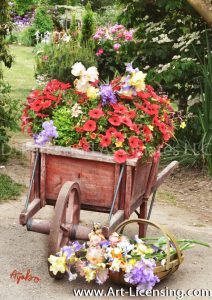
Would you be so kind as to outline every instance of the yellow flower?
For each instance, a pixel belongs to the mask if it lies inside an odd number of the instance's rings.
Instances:
[[[135,86],[137,91],[140,91],[145,89],[145,81],[146,73],[145,75],[142,71],[138,71],[138,72],[133,73],[129,82],[130,82],[130,85]]]
[[[130,259],[129,261],[129,265],[130,264],[134,266],[137,262],[136,259]]]
[[[51,270],[55,276],[58,272],[62,273],[65,273],[66,269],[66,260],[64,256],[60,257],[58,257],[51,255],[48,259],[49,263],[51,264],[50,268],[50,272]]]
[[[118,146],[118,148],[123,146],[123,142],[116,142],[115,144],[117,148]]]
[[[86,267],[84,267],[83,269],[83,273],[84,271],[86,281],[89,282],[95,279],[96,275],[96,271],[91,269],[92,268]]]
[[[186,127],[186,123],[184,121],[180,124],[180,128],[184,129]]]
[[[96,88],[92,86],[90,86],[87,90],[87,97],[90,99],[96,99],[99,93],[99,89]]]
[[[152,132],[154,128],[152,125],[148,125],[149,128]]]

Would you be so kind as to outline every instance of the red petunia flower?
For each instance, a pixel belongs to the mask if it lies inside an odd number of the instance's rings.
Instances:
[[[49,108],[52,104],[52,102],[48,100],[47,100],[43,102],[42,105],[42,109],[44,109]]]
[[[129,127],[133,126],[132,125],[132,122],[130,118],[129,120],[129,118],[124,116],[124,117],[121,118],[122,125],[123,124],[124,124]]]
[[[40,100],[37,100],[33,101],[30,105],[30,107],[33,111],[38,112],[42,109],[43,105],[42,107],[42,104]]]
[[[136,133],[138,136],[140,132],[137,124],[133,123],[130,127],[130,129]]]
[[[114,158],[117,163],[123,163],[127,160],[127,156],[128,157],[126,152],[125,151],[120,149],[121,150],[117,150],[114,154]]]
[[[103,136],[100,143],[100,146],[104,148],[109,146],[111,143],[112,142],[109,136]]]
[[[91,110],[90,110],[88,114],[89,114],[89,116],[95,119],[98,119],[105,114],[103,112],[101,109],[93,109]]]
[[[120,95],[120,98],[123,99],[129,100],[133,100],[133,96]]]
[[[76,127],[76,132],[80,133],[84,132],[84,129],[80,127]]]
[[[106,135],[109,136],[113,135],[117,133],[117,131],[114,127],[110,127],[106,132]]]
[[[110,82],[111,85],[115,85],[120,82],[121,78],[121,76],[120,76],[116,78]]]
[[[90,146],[87,140],[85,140],[87,139],[83,137],[79,142],[79,148],[81,148],[85,151],[89,151],[90,147]]]
[[[53,79],[55,80],[52,80],[46,85],[45,90],[53,92],[56,91],[61,90],[65,90],[70,88],[72,86],[68,83],[66,84],[57,80]]]
[[[138,141],[140,140],[136,137],[135,136],[131,136],[128,141],[129,142],[129,146],[132,148],[137,148],[139,145]]]
[[[117,85],[118,86],[113,87],[113,91],[120,91],[121,90],[121,86]]]
[[[130,151],[128,158],[132,159],[135,158],[141,158],[143,156],[143,152],[142,151],[133,149],[133,150]]]
[[[139,92],[137,92],[137,96],[142,99],[145,100],[151,97],[151,94],[147,92],[141,91]]]
[[[100,81],[98,80],[97,80],[93,82],[90,82],[90,85],[94,87],[97,87]]]
[[[141,105],[137,102],[134,102],[134,106],[135,105],[137,109],[142,109],[143,107],[143,105]]]
[[[143,134],[144,132],[146,142],[150,142],[152,138],[152,133],[148,126],[147,125],[143,125]]]
[[[125,138],[125,136],[120,132],[116,132],[114,135],[118,142],[124,142]]]
[[[114,104],[113,106],[115,113],[126,114],[128,111],[128,109],[123,105]]]
[[[132,110],[128,112],[127,115],[130,119],[134,119],[136,116],[137,115],[135,111]]]
[[[115,126],[117,126],[121,125],[121,121],[120,117],[116,116],[114,116],[108,119],[109,123]]]
[[[92,120],[88,120],[85,124],[84,123],[83,130],[88,132],[92,132],[96,130],[96,122]]]

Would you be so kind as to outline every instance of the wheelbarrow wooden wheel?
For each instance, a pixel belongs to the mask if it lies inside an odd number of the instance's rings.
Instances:
[[[80,188],[78,182],[67,182],[63,184],[63,185],[60,191],[56,202],[55,209],[55,213],[51,223],[50,229],[49,242],[49,256],[54,255],[59,252],[60,248],[64,246],[68,243],[70,231],[73,224],[78,224],[80,216]],[[58,274],[55,276],[50,270],[49,272],[52,277],[59,278],[63,277]]]

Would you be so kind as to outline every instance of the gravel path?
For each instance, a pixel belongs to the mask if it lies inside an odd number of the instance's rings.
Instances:
[[[0,264],[1,268],[0,277],[0,299],[9,300],[19,299],[22,300],[37,300],[56,299],[65,300],[77,298],[73,293],[76,288],[103,289],[95,284],[85,284],[83,280],[78,279],[70,284],[66,279],[60,281],[56,281],[49,277],[47,270],[47,258],[48,236],[26,231],[26,228],[18,225],[18,216],[23,207],[24,201],[24,196],[19,201],[11,201],[0,205]],[[178,271],[169,278],[158,285],[157,288],[162,289],[167,287],[170,289],[182,289],[185,291],[188,289],[212,289],[212,277],[211,272],[212,260],[211,249],[203,247],[197,246],[185,253],[185,261]],[[152,220],[165,224],[175,233],[177,237],[203,240],[212,244],[212,224],[207,224],[201,219],[201,215],[192,214],[188,210],[172,206],[165,204],[157,203],[152,216]],[[12,271],[16,270],[25,274],[29,268],[32,275],[41,277],[41,281],[38,283],[21,281],[18,285],[10,276]],[[81,219],[91,224],[94,219],[99,220],[100,215],[97,213],[82,212]],[[45,208],[39,216],[41,218],[50,218],[52,214],[52,208]],[[113,287],[113,291],[117,293],[117,299],[123,299],[117,291],[119,287],[109,283],[103,287],[106,292],[108,288]],[[176,299],[176,297],[147,297],[147,299]],[[130,232],[136,232],[135,227],[130,227]],[[131,299],[132,295],[130,296],[126,293],[124,298]],[[111,297],[104,297],[104,299],[113,299],[112,294]],[[186,297],[183,299],[194,299],[194,297]],[[104,220],[105,216],[101,214],[101,220]],[[212,299],[210,296],[203,299]],[[195,298],[200,300],[200,297]],[[140,298],[141,296],[135,297]]]

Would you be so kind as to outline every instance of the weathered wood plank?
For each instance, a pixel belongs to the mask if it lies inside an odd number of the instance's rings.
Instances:
[[[127,166],[126,169],[126,189],[125,198],[124,211],[124,215],[125,219],[128,219],[130,216],[131,197],[132,195],[132,168],[131,166]]]
[[[19,221],[21,225],[26,225],[27,221],[37,213],[41,208],[41,202],[39,198],[35,198],[29,205],[27,210],[24,209],[21,213],[19,217]]]
[[[46,203],[46,154],[42,153],[41,154],[41,166],[40,183],[40,192],[41,206],[44,207]]]
[[[132,200],[131,205],[133,205],[137,200],[139,198],[145,194],[149,179],[149,177],[152,165],[152,158],[151,158],[145,163],[141,161],[138,162],[136,167],[135,170],[133,185]]]
[[[159,188],[159,187],[164,181],[175,169],[179,167],[179,163],[178,161],[174,161],[172,162],[164,169],[158,174],[156,182],[152,188],[152,192],[153,192]]]
[[[115,176],[115,167],[116,165],[103,162],[92,161],[61,156],[51,155],[46,155],[46,199],[52,199],[56,200],[60,190],[61,186],[67,181],[78,181],[80,186],[81,194],[81,204],[93,205],[99,207],[110,208],[112,203],[113,198],[115,189],[115,184],[114,180]],[[114,210],[115,212],[118,208],[118,204],[119,200],[118,198]]]
[[[69,147],[56,146],[50,145],[40,146],[36,145],[32,142],[30,142],[26,144],[26,146],[27,150],[32,151],[36,151],[38,148],[40,153],[44,153],[53,155],[69,157],[82,159],[87,160],[91,160],[116,164],[112,155],[109,155],[103,154],[99,152],[94,151],[88,152],[82,150],[76,149]],[[129,159],[126,161],[126,165],[135,166],[137,163],[138,159]]]

